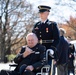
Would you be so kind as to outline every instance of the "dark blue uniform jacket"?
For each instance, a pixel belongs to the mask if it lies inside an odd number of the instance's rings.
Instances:
[[[48,41],[44,43],[43,41],[42,44],[43,45],[47,48],[45,49],[53,49],[55,52],[55,56],[54,54],[55,58],[56,59],[57,59],[56,52],[57,49],[56,48],[59,42],[59,30],[57,26],[57,23],[52,21],[50,21],[47,19],[48,20],[44,23],[43,23],[40,21],[35,24],[33,29],[32,32],[36,34],[38,38],[39,42],[41,40],[46,41]]]
[[[59,41],[59,32],[56,22],[54,22],[48,20],[44,23],[41,23],[41,21],[36,23],[34,26],[33,30],[31,31],[36,34],[39,40],[52,40],[52,42],[48,43],[42,43],[46,48],[47,49],[51,48],[52,47],[56,47],[58,45]]]

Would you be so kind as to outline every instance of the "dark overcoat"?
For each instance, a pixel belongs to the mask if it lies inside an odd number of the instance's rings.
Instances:
[[[61,35],[60,40],[60,41],[57,48],[59,60],[57,64],[67,64],[68,62],[68,54],[69,44],[63,35],[62,37]]]

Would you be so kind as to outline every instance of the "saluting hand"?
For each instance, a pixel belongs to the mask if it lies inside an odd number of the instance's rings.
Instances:
[[[24,53],[23,52],[23,57],[25,57],[31,54],[32,53],[34,53],[34,51],[33,51],[28,47],[26,45],[26,49]]]

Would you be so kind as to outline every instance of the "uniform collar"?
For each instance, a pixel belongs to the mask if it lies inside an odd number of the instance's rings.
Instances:
[[[45,21],[41,21],[41,23],[45,23],[49,20],[47,18]]]

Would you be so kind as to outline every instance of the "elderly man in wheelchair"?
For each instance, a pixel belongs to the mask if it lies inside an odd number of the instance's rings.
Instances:
[[[47,61],[48,57],[48,53],[50,52],[53,56],[54,52],[51,50],[47,50],[47,56],[46,53],[46,48],[42,45],[38,43],[38,39],[34,33],[29,33],[26,37],[27,45],[22,47],[21,50],[18,55],[14,58],[14,62],[17,64],[15,70],[12,71],[8,70],[1,70],[0,75],[36,75],[41,74],[39,75],[44,75],[43,72],[49,72],[50,67],[51,66],[47,65],[48,59]],[[44,66],[45,65],[47,66]]]

